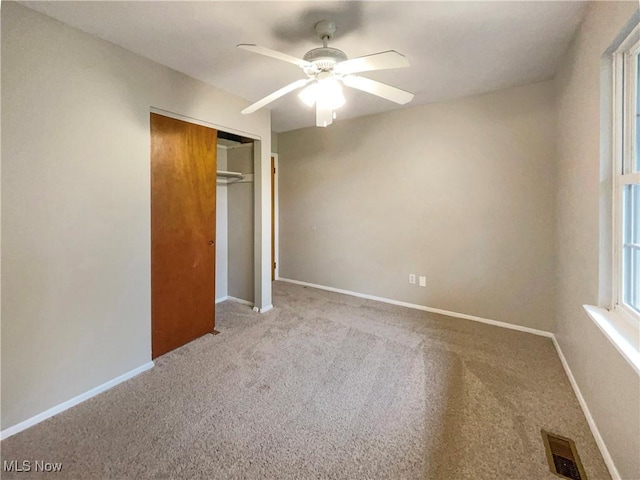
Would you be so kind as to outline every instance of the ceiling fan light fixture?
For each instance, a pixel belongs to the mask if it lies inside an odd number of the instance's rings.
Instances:
[[[318,87],[319,92],[318,99],[328,108],[334,110],[341,107],[345,104],[345,99],[340,81],[333,79],[319,80]]]
[[[316,103],[322,107],[333,110],[339,108],[345,104],[345,100],[341,85],[339,81],[330,77],[329,79],[318,80],[301,91],[298,95],[302,102],[311,107]]]
[[[298,96],[303,103],[309,107],[311,107],[315,104],[318,94],[317,90],[318,84],[315,82],[303,89],[298,95]]]

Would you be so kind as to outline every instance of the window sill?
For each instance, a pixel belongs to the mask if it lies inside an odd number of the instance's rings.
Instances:
[[[622,313],[608,310],[602,308],[589,305],[582,305],[589,316],[626,360],[640,376],[640,326],[636,323],[633,324],[624,318]]]

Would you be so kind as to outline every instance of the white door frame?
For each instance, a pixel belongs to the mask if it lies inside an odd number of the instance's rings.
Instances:
[[[274,159],[274,166],[275,170],[274,179],[274,229],[274,257],[273,261],[277,264],[274,273],[275,280],[279,280],[280,263],[279,258],[279,170],[278,153],[271,153],[271,155]]]

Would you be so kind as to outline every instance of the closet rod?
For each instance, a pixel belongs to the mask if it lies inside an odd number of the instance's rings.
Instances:
[[[226,171],[222,171],[218,170],[217,172],[217,176],[228,178],[235,178],[242,179],[244,178],[244,174],[239,172]]]

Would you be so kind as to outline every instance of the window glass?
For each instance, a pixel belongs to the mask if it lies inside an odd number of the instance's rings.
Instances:
[[[623,303],[640,313],[640,184],[632,184],[624,186],[623,195],[623,288]]]

